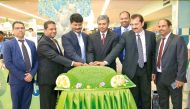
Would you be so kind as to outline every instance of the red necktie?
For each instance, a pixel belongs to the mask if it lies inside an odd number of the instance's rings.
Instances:
[[[106,34],[102,33],[102,45],[104,45],[105,39],[105,35]]]
[[[164,46],[164,42],[165,38],[162,38],[162,39],[159,51],[157,63],[157,67],[160,68],[160,64],[162,56]]]

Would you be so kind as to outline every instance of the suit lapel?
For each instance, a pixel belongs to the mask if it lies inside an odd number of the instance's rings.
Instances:
[[[25,65],[23,57],[21,52],[22,52],[16,39],[16,37],[13,41],[14,46],[15,44],[15,49],[16,53],[15,51],[16,54],[15,54],[18,58],[19,62],[19,64],[20,62],[23,67],[24,69],[25,67]]]
[[[134,47],[137,51],[138,50],[137,46],[137,42],[135,32],[132,31],[132,34],[131,37],[133,43],[134,41],[133,45],[134,43]],[[133,47],[133,46],[132,45],[132,47]]]
[[[145,34],[145,41],[146,45],[145,43],[146,51],[146,58],[148,59],[149,46],[151,40],[149,40],[150,38],[148,37],[150,37],[146,30],[144,30]]]
[[[103,46],[101,38],[101,35],[99,31],[96,33],[95,39],[96,37],[96,41],[97,43],[101,43],[102,44],[97,44],[98,48],[100,48],[102,52]]]
[[[118,31],[121,37],[122,34],[121,31],[121,25],[118,30],[120,31]]]
[[[102,51],[107,51],[105,49],[110,47],[107,47],[111,45],[109,43],[112,37],[109,30],[108,31],[106,35],[105,42],[103,48],[104,50]]]
[[[22,55],[21,50],[17,41],[15,37],[15,39],[13,41],[14,44],[16,48],[15,48],[17,52],[18,50],[18,55],[20,59],[21,57],[24,62]]]
[[[168,38],[168,39],[164,48],[163,54],[162,54],[163,56],[166,51],[171,42],[173,38],[172,32],[169,37]]]
[[[46,39],[44,40],[48,40],[46,41],[49,42],[50,45],[53,49],[54,47],[54,49],[58,54],[59,52],[56,46],[52,40],[48,37],[46,36],[42,36]],[[58,46],[59,48],[59,45]],[[61,49],[60,48],[60,50],[61,50]],[[62,54],[62,53],[61,52],[61,54]]]
[[[156,59],[158,55],[159,46],[161,41],[161,37],[156,44]]]
[[[75,44],[76,42],[79,47],[79,44],[78,39],[76,35],[72,30],[70,33],[72,35],[70,35],[72,38]]]

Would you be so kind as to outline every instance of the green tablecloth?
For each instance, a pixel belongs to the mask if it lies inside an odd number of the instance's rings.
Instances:
[[[137,109],[134,99],[129,89],[117,89],[112,88],[110,89],[88,89],[90,90],[80,89],[66,90],[62,91],[60,96],[59,97],[56,109]]]

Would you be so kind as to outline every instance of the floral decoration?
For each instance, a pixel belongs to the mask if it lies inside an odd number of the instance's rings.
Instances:
[[[57,87],[62,88],[70,88],[70,81],[68,77],[68,76],[65,75],[61,75],[57,77],[59,78],[56,79],[56,83]]]
[[[101,82],[99,85],[99,87],[104,87],[105,86],[105,82]]]
[[[114,87],[118,87],[125,86],[128,81],[128,79],[127,81],[123,75],[116,75],[112,77],[111,82],[111,86]]]
[[[76,86],[77,89],[80,89],[82,87],[82,83],[77,83]]]

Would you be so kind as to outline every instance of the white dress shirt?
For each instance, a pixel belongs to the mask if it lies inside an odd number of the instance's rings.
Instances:
[[[132,29],[130,25],[126,28],[122,26],[121,27],[121,34],[124,32],[132,30]]]
[[[81,57],[84,62],[86,62],[86,56],[85,52],[86,52],[83,38],[81,34],[82,33],[77,33],[75,32],[76,35],[78,40],[81,51]]]
[[[105,39],[107,35],[107,30],[105,33],[104,31],[104,39]],[[101,37],[101,41],[103,38],[103,34],[102,36],[103,33],[101,31],[100,33]]]

